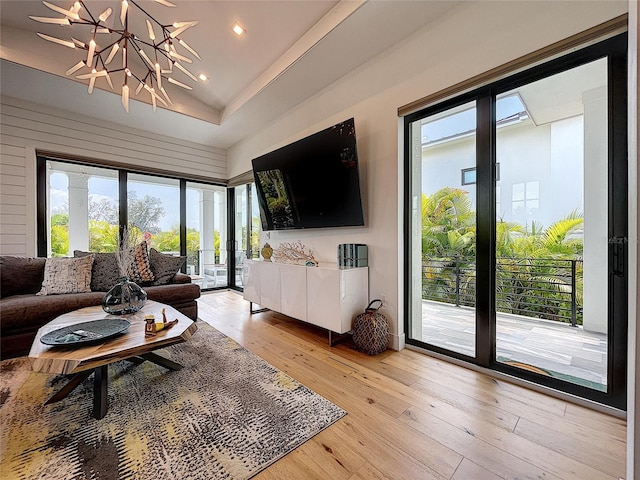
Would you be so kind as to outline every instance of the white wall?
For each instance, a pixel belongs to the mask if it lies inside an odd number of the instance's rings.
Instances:
[[[364,243],[369,245],[370,297],[386,296],[387,304],[381,311],[391,320],[395,346],[403,344],[401,279],[398,274],[398,264],[403,262],[402,248],[397,231],[402,228],[402,194],[398,191],[400,158],[397,151],[399,143],[397,109],[401,106],[622,14],[627,11],[627,3],[623,1],[583,2],[483,2],[465,3],[435,24],[430,25],[327,88],[228,151],[230,177],[251,169],[251,159],[350,117],[354,116],[359,153],[366,227],[360,228],[283,232],[271,232],[269,242],[274,247],[280,242],[297,239],[313,250],[320,261],[335,262],[335,250],[339,243]]]
[[[110,124],[93,118],[84,117],[7,97],[0,97],[1,118],[0,127],[0,254],[15,255],[36,255],[36,227],[35,168],[37,150],[46,151],[127,165],[158,169],[177,176],[183,174],[196,175],[214,180],[227,179],[226,151],[216,148],[165,137]]]

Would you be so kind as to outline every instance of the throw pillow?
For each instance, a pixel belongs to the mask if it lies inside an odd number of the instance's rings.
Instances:
[[[101,253],[97,253],[74,250],[74,257],[83,257],[88,255],[92,255],[94,259],[91,276],[91,291],[102,291],[106,292],[117,283],[117,280],[121,277],[115,254],[115,252]]]
[[[154,280],[154,275],[151,269],[147,247],[147,243],[144,241],[134,247],[133,263],[127,268],[127,273],[130,280],[136,283],[150,282]]]
[[[149,253],[150,263],[155,279],[152,283],[152,285],[164,285],[170,283],[173,277],[182,267],[186,261],[186,256],[175,256],[168,254],[164,254],[151,247]]]
[[[93,261],[93,256],[87,256],[78,258],[47,258],[45,262],[44,273],[44,277],[41,290],[36,295],[45,295],[90,292],[91,272]]]

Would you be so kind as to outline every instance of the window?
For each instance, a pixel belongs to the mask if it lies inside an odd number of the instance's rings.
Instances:
[[[226,266],[228,251],[228,207],[226,186],[186,181],[182,179],[140,173],[42,157],[38,157],[38,256],[73,256],[75,250],[98,252],[114,252],[117,248],[120,225],[125,223],[135,228],[147,241],[149,246],[161,252],[188,257],[184,271],[203,288],[228,287]]]
[[[118,172],[114,170],[53,161],[48,161],[46,165],[47,205],[46,219],[47,225],[45,232],[47,249],[46,256],[74,256],[74,250],[102,252],[115,251],[117,243],[119,211],[118,184]]]
[[[476,168],[474,167],[470,168],[462,169],[462,177],[461,184],[464,185],[468,185],[475,184],[476,182]]]

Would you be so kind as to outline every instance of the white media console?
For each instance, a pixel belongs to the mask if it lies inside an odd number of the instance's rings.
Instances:
[[[244,260],[244,298],[250,302],[251,313],[256,313],[251,304],[255,304],[329,330],[329,342],[333,344],[331,336],[332,332],[342,334],[351,331],[353,319],[368,306],[368,267],[342,268],[335,266],[306,266],[250,260]]]

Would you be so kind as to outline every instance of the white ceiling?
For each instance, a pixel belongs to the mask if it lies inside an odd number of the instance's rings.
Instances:
[[[86,83],[64,75],[65,71],[82,59],[81,51],[50,43],[38,37],[36,32],[67,39],[74,37],[87,42],[86,31],[78,32],[79,26],[65,27],[45,24],[29,19],[29,15],[63,18],[38,1],[30,0],[0,0],[0,40],[1,74],[0,93],[13,97],[98,118],[118,124],[222,148],[227,148],[357,67],[438,18],[461,3],[457,1],[412,0],[321,0],[193,1],[171,0],[178,7],[169,8],[150,0],[135,1],[161,23],[198,20],[199,24],[180,35],[202,58],[187,66],[194,74],[205,73],[210,80],[195,83],[185,76],[178,79],[194,87],[190,93],[173,85],[165,87],[174,104],[169,109],[160,106],[153,114],[148,94],[141,92],[127,114],[120,104],[119,87],[113,93],[103,79],[98,80],[92,95],[88,96]],[[87,7],[95,17],[108,7],[113,9],[112,19],[119,23],[120,1],[84,0]],[[131,6],[130,31],[147,38],[142,16]],[[245,26],[247,33],[241,38],[235,37],[230,30],[234,20]],[[53,4],[68,10],[73,4],[72,0],[49,0]],[[116,86],[123,81],[114,80]]]

